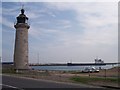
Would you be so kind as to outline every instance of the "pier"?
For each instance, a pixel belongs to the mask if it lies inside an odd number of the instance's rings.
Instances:
[[[62,63],[64,64],[59,63],[55,63],[45,64],[41,64],[36,63],[32,64],[29,64],[29,66],[98,66],[102,65],[100,66],[107,65],[115,65],[120,64],[120,63]],[[2,62],[2,65],[9,64],[9,65],[14,63],[12,62]]]
[[[55,63],[57,64],[28,64],[31,66],[98,66],[102,65],[100,66],[107,65],[115,65],[120,64],[120,63],[71,63],[63,64],[59,64]]]

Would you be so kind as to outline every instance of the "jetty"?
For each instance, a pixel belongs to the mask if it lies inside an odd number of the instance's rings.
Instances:
[[[32,63],[28,65],[30,66],[98,66],[111,65],[116,65],[120,64],[120,62],[116,62],[118,63],[61,63],[63,64],[59,63],[54,63],[46,64]],[[13,65],[13,62],[2,62],[2,65]]]
[[[31,66],[97,66],[110,65],[115,65],[120,64],[120,63],[69,63],[63,64],[57,63],[59,64],[55,63],[57,64],[52,63],[50,64],[28,64]]]

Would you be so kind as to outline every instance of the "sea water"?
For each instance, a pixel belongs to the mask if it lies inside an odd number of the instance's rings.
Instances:
[[[30,67],[36,70],[52,70],[65,71],[81,71],[88,67],[88,68],[91,67],[95,67],[97,69],[101,69],[99,68],[104,69],[109,69],[114,67],[116,66],[108,65],[105,65],[101,66],[32,66]]]

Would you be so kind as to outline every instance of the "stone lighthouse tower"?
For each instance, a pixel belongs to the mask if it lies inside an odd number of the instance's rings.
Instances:
[[[28,17],[24,14],[25,10],[23,9],[21,9],[21,14],[16,18],[17,20],[17,22],[14,26],[16,30],[15,46],[14,51],[14,68],[17,70],[25,70],[29,69],[28,60],[28,30],[30,27],[27,22],[28,21]]]

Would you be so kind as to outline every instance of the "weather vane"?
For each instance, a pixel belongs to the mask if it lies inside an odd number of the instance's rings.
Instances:
[[[22,4],[22,9],[24,9],[24,4]]]

